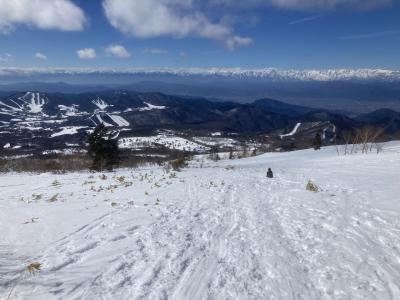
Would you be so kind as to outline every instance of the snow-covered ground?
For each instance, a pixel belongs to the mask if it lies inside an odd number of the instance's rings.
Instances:
[[[86,128],[88,128],[85,126],[72,126],[68,127],[61,127],[62,130],[59,132],[52,134],[51,137],[56,137],[64,135],[70,135],[77,134],[79,130]]]
[[[238,142],[233,139],[229,138],[222,138],[217,136],[213,136],[211,137],[193,137],[193,140],[196,142],[209,146],[214,147],[212,146],[225,147],[233,147],[238,146]]]
[[[210,148],[197,143],[178,136],[162,134],[160,134],[156,136],[136,137],[129,137],[120,139],[119,142],[120,147],[124,149],[141,149],[143,148],[163,146],[169,149],[174,150],[179,150],[191,152],[206,152]]]
[[[159,166],[104,174],[76,173],[58,175],[0,174],[0,299],[54,299],[356,299],[400,299],[400,143],[391,143],[383,154],[337,156],[335,148],[325,148],[320,151],[307,150],[288,153],[275,153],[239,160],[193,162],[190,167],[176,174],[166,174]],[[33,276],[25,268],[33,262],[42,263],[42,269]],[[305,189],[308,180],[315,182],[321,190],[316,194]],[[275,172],[274,180],[265,177],[268,166]]]

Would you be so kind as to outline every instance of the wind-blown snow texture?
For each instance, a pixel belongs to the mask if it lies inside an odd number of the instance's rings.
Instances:
[[[120,170],[115,174],[109,173],[105,179],[85,173],[54,175],[5,174],[0,176],[0,298],[6,298],[11,291],[11,299],[372,299],[400,299],[400,187],[399,183],[400,143],[391,143],[383,154],[355,155],[338,157],[333,147],[319,151],[307,150],[289,153],[267,154],[257,157],[233,161],[207,162],[193,162],[190,168],[178,173],[176,178],[156,167],[136,170]],[[34,277],[25,270],[27,264],[38,261],[44,266]],[[323,190],[318,193],[307,192],[305,186],[310,178]],[[267,167],[274,169],[275,178],[270,180],[265,177]]]

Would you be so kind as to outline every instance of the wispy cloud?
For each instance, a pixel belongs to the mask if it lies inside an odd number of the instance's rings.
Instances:
[[[241,8],[256,8],[262,6],[272,6],[284,9],[299,10],[323,10],[340,9],[347,8],[345,9],[368,10],[373,9],[385,6],[391,4],[394,0],[245,0],[247,1],[239,0],[209,0],[210,4],[218,5],[235,6]]]
[[[351,40],[364,39],[377,38],[387,36],[397,35],[400,34],[400,30],[387,30],[389,31],[384,31],[368,33],[364,34],[354,35],[344,36],[340,37],[340,39],[345,40]]]
[[[167,54],[167,51],[163,49],[153,48],[147,48],[143,50],[144,55],[145,54],[149,54],[158,55]]]
[[[9,53],[4,53],[6,54],[0,54],[0,62],[8,62],[13,60],[14,58],[14,56],[13,55]]]
[[[289,23],[289,25],[294,25],[308,22],[316,20],[321,18],[324,15],[315,15],[313,16],[312,16],[300,19],[295,20]]]

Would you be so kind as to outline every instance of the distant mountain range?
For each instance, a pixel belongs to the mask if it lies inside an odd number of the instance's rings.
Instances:
[[[51,149],[64,148],[73,145],[82,147],[88,134],[96,125],[103,123],[114,131],[115,139],[153,133],[160,130],[169,130],[178,133],[188,133],[192,135],[207,136],[215,132],[223,134],[256,135],[261,134],[279,138],[295,138],[303,133],[312,138],[318,130],[331,137],[345,130],[353,130],[368,125],[384,128],[389,138],[400,133],[400,113],[386,109],[353,118],[327,110],[315,109],[286,103],[270,99],[263,99],[247,104],[211,101],[203,98],[172,96],[159,93],[139,93],[119,90],[93,93],[69,94],[58,93],[20,92],[0,96],[0,148]]]
[[[400,71],[383,69],[337,69],[315,70],[285,70],[273,68],[254,69],[236,68],[148,68],[144,69],[136,68],[0,68],[0,77],[4,78],[9,77],[29,78],[35,76],[59,76],[102,75],[117,75],[172,76],[188,77],[197,76],[210,77],[243,78],[261,78],[276,81],[323,81],[366,80],[400,81]]]
[[[307,107],[346,111],[350,113],[365,113],[384,108],[400,111],[400,71],[378,69],[298,70],[221,68],[199,69],[97,69],[83,69],[79,68],[65,69],[36,69],[0,68],[0,94],[10,94],[24,90],[39,90],[46,93],[59,93],[76,94],[92,92],[120,90],[142,93],[156,92],[180,96],[204,97],[211,100],[250,103],[257,99],[268,98],[280,100],[288,103]]]

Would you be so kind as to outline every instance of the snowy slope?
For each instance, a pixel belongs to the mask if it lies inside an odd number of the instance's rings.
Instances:
[[[88,128],[84,126],[72,126],[70,127],[61,127],[62,130],[59,132],[52,134],[51,137],[56,137],[64,135],[70,135],[77,134],[79,131],[81,129]]]
[[[140,108],[138,109],[141,111],[158,110],[162,110],[167,108],[164,106],[158,106],[145,102],[143,103],[146,104],[146,107]]]
[[[107,114],[113,121],[113,122],[118,125],[116,126],[123,127],[128,127],[130,125],[128,121],[123,118],[123,117],[116,115]]]
[[[97,99],[93,100],[92,99],[92,103],[96,105],[99,109],[103,111],[108,107],[109,107],[109,106],[105,101],[98,97]]]
[[[47,98],[43,95],[39,93],[27,92],[16,100],[10,98],[10,104],[7,104],[0,100],[0,112],[6,114],[10,114],[12,115],[19,112],[24,112],[32,114],[37,114],[42,113],[43,107],[46,104]]]
[[[325,148],[320,151],[307,150],[288,153],[277,153],[233,161],[207,162],[193,162],[189,168],[173,176],[156,167],[107,173],[107,179],[87,173],[29,175],[25,174],[0,174],[1,195],[0,200],[0,299],[6,298],[11,291],[11,299],[317,299],[400,299],[400,216],[399,187],[400,142],[389,144],[385,153],[337,157],[335,148]],[[34,277],[24,269],[31,262],[40,262],[44,266]],[[307,192],[304,187],[310,178],[323,190],[318,193]],[[265,176],[268,166],[275,172],[275,178],[269,181]]]

